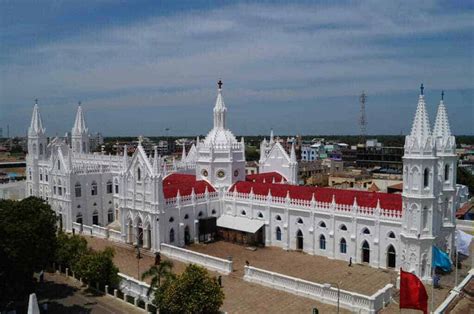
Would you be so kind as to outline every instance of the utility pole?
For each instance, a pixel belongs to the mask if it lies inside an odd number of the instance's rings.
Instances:
[[[360,140],[361,144],[364,144],[366,135],[367,121],[365,109],[366,102],[367,100],[367,96],[364,91],[363,91],[361,95],[359,96],[360,108],[360,116],[359,120],[360,132]]]

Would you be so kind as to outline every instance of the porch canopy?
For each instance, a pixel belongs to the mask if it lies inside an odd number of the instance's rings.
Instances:
[[[230,229],[237,230],[249,233],[256,233],[264,224],[264,220],[252,219],[242,217],[226,215],[223,215],[217,219],[217,226],[220,227]]]

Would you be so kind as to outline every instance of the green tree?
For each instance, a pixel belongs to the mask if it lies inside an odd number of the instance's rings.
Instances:
[[[57,218],[51,207],[42,200],[35,197],[30,197],[20,201],[12,201],[0,200],[0,308],[7,302],[20,299],[26,297],[32,286],[34,272],[44,269],[53,261],[57,244],[56,237],[56,228]]]
[[[118,269],[113,262],[114,250],[109,247],[102,251],[97,251],[89,250],[87,253],[82,255],[74,266],[75,271],[79,277],[89,283],[97,283],[100,285],[104,285],[117,286],[119,280],[118,275]]]
[[[151,266],[149,269],[142,274],[142,280],[143,280],[151,276],[150,287],[147,293],[149,295],[154,290],[158,290],[161,285],[161,279],[168,280],[176,278],[172,272],[173,264],[170,260],[163,260],[160,264]]]
[[[469,173],[468,170],[460,167],[458,167],[457,170],[457,183],[462,184],[467,186],[471,195],[474,194],[474,176]]]
[[[80,259],[80,257],[88,252],[87,247],[87,241],[83,238],[77,235],[70,236],[65,233],[61,231],[58,235],[58,246],[56,252],[56,262],[64,267],[73,268],[75,263]]]
[[[185,271],[174,279],[165,281],[160,287],[155,295],[155,302],[161,312],[168,313],[218,313],[220,308],[223,304],[224,296],[222,289],[215,278],[210,277],[206,269],[196,265],[191,264],[186,267]]]

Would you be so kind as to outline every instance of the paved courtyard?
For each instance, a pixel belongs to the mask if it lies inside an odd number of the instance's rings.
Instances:
[[[235,272],[229,276],[222,276],[225,298],[222,310],[231,313],[311,313],[313,308],[317,307],[320,313],[335,313],[337,309],[333,306],[323,304],[307,298],[300,297],[280,291],[244,281],[240,272]],[[138,269],[136,255],[134,250],[127,246],[97,238],[85,237],[90,247],[97,250],[101,250],[108,246],[114,247],[115,251],[114,263],[118,266],[121,272],[137,278]],[[140,273],[146,270],[154,263],[154,257],[145,255],[140,261]],[[179,273],[183,271],[186,265],[183,263],[173,260],[175,273]],[[348,310],[341,309],[340,313],[350,313]],[[215,277],[219,274],[210,272]]]
[[[194,244],[187,248],[214,256],[224,258],[232,256],[235,270],[231,275],[222,277],[225,295],[223,310],[232,313],[311,313],[313,307],[317,307],[320,313],[336,313],[335,307],[259,285],[243,281],[243,268],[246,260],[253,266],[320,283],[331,282],[340,283],[341,289],[357,292],[370,295],[390,282],[395,283],[397,272],[390,270],[382,270],[363,265],[354,265],[350,268],[345,261],[331,260],[323,257],[313,256],[298,252],[285,251],[278,248],[265,248],[252,251],[241,246],[226,242],[218,242],[210,244]],[[97,238],[85,237],[92,249],[101,250],[108,246],[114,247],[116,253],[114,259],[115,263],[123,273],[137,278],[138,269],[135,250],[129,246]],[[434,291],[435,306],[439,305],[449,293],[454,284],[454,273],[441,277],[442,288]],[[140,262],[140,273],[142,273],[154,263],[154,259],[151,254],[144,254]],[[398,304],[392,303],[386,308],[380,313],[399,313]],[[471,266],[468,260],[459,272],[459,282],[464,278]],[[186,265],[181,262],[173,260],[175,273],[181,273]],[[403,313],[418,313],[420,312],[403,309]],[[427,286],[429,298],[431,294],[431,287]],[[398,291],[393,298],[398,303]],[[350,313],[348,311],[341,309],[341,313]],[[215,277],[217,273],[210,272]]]
[[[213,256],[224,258],[232,256],[234,263],[234,268],[239,275],[243,277],[243,270],[246,259],[252,266],[319,283],[338,283],[341,289],[368,295],[372,295],[391,281],[394,285],[398,274],[391,270],[383,270],[370,267],[366,265],[354,264],[349,268],[347,261],[333,260],[319,256],[312,256],[305,253],[293,251],[286,251],[280,248],[272,247],[259,248],[254,251],[250,250],[243,246],[223,241],[219,241],[211,244],[194,244],[188,247],[189,249]]]

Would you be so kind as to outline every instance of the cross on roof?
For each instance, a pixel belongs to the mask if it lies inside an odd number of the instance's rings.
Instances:
[[[444,91],[444,89],[441,94],[441,100],[444,100],[444,93],[445,95]]]
[[[35,99],[35,104],[39,103],[38,102],[38,99],[36,97]]]
[[[221,80],[219,80],[217,84],[219,89],[221,89],[223,84]]]
[[[422,82],[420,87],[421,95],[424,95],[424,87]]]

